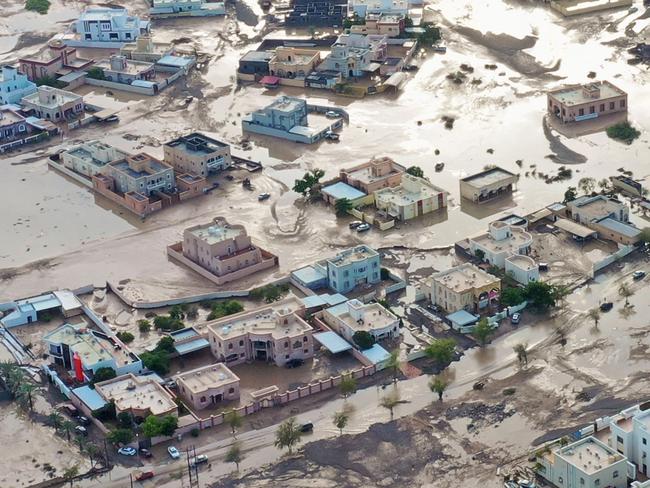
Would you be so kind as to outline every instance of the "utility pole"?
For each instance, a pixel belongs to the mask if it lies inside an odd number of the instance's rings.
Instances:
[[[131,473],[129,474],[130,482],[130,488],[133,488],[133,477]]]
[[[195,460],[196,458],[196,451],[194,446],[186,448],[186,455],[189,477],[189,488],[199,488],[198,469],[198,465],[190,460],[190,453],[192,450],[192,459]]]

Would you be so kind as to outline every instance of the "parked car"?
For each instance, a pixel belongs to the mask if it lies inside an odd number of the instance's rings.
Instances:
[[[90,425],[91,423],[91,422],[87,417],[83,416],[78,416],[74,419],[76,420],[78,424],[85,426]]]
[[[325,135],[325,138],[329,140],[338,141],[340,138],[339,134],[335,132],[331,131],[327,131]]]
[[[199,455],[192,459],[191,464],[194,466],[201,464],[203,464],[208,462],[208,457],[205,455]]]
[[[300,431],[303,433],[305,433],[312,432],[314,427],[312,422],[305,422],[307,423],[303,423],[300,427]]]
[[[304,364],[304,360],[299,358],[293,358],[295,359],[291,359],[285,363],[286,367],[290,369],[296,368],[301,366]]]
[[[609,311],[613,308],[613,303],[611,302],[603,302],[600,306],[600,310],[604,312],[608,312]]]
[[[271,194],[269,193],[262,193],[258,195],[258,201],[264,201],[270,198],[271,196]]]
[[[126,456],[135,456],[137,453],[136,449],[131,447],[123,447],[117,450],[118,454]]]
[[[167,450],[169,454],[172,459],[179,459],[180,457],[180,453],[177,448],[173,446],[169,446]]]
[[[517,325],[520,323],[521,319],[521,314],[519,313],[514,313],[511,317],[511,324],[516,325]]]
[[[339,113],[335,111],[328,111],[324,113],[327,118],[332,118],[332,119],[341,117],[340,116]]]
[[[140,448],[139,451],[141,456],[146,458],[150,458],[154,456],[153,455],[148,449],[144,448]]]
[[[436,304],[429,304],[428,306],[427,304],[427,309],[428,309],[433,312],[437,313],[440,312],[440,307]]]
[[[363,222],[358,220],[356,221],[350,222],[349,227],[351,229],[355,229],[361,225],[363,224]]]
[[[153,478],[155,476],[153,471],[146,471],[144,472],[140,471],[136,471],[134,474],[134,479],[137,481],[142,481],[144,480]]]
[[[120,118],[116,115],[112,115],[104,119],[104,122],[109,123],[119,122]]]
[[[646,275],[647,274],[643,271],[639,270],[636,271],[635,270],[632,276],[635,281],[643,279]]]
[[[88,436],[88,430],[83,426],[76,426],[74,430],[77,435],[80,435],[85,437]]]
[[[370,224],[366,223],[362,223],[362,224],[357,227],[356,226],[356,231],[359,232],[364,232],[370,230],[371,227]]]

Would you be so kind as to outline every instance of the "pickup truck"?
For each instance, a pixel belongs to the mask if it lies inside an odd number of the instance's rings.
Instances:
[[[140,481],[153,478],[154,476],[154,472],[152,471],[135,471],[134,474],[134,478],[136,481]]]

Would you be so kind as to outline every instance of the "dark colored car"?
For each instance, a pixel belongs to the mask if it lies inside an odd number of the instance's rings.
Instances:
[[[145,472],[136,472],[134,478],[138,481],[140,481],[153,478],[154,476],[154,472],[152,471],[147,471]]]
[[[303,434],[304,433],[312,432],[314,427],[312,422],[306,422],[300,426],[300,430]]]
[[[290,360],[286,362],[286,367],[290,369],[296,368],[301,366],[304,364],[304,360],[296,358]]]
[[[141,456],[146,458],[150,458],[154,455],[148,449],[144,448],[140,448],[139,451]]]
[[[78,424],[85,426],[90,425],[91,422],[87,417],[83,416],[79,416],[74,420],[76,420]]]
[[[600,305],[600,310],[604,312],[606,312],[610,311],[613,307],[613,303],[611,302],[605,302]]]

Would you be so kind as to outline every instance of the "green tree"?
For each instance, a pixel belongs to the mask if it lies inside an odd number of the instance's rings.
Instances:
[[[483,262],[485,258],[485,253],[484,251],[480,249],[476,249],[474,253],[474,254],[479,260],[479,261]]]
[[[226,453],[224,460],[228,463],[234,463],[236,466],[236,470],[239,471],[239,466],[243,459],[243,455],[239,443],[235,442],[229,449]]]
[[[522,290],[517,287],[507,287],[502,290],[501,294],[500,299],[501,304],[505,306],[515,306],[520,304],[525,301]]]
[[[392,371],[393,378],[393,382],[396,383],[398,374],[400,370],[399,349],[394,349],[396,350],[391,351],[388,357],[385,362],[385,367]]]
[[[354,208],[352,201],[347,198],[341,198],[335,201],[335,211],[337,216],[341,216],[345,215]]]
[[[178,427],[178,417],[171,415],[167,415],[161,420],[160,427],[160,435],[170,437],[174,435],[174,433]]]
[[[61,428],[66,435],[67,441],[70,442],[71,438],[71,433],[74,429],[75,428],[75,424],[69,420],[68,419],[64,419],[61,424]]]
[[[489,338],[492,334],[493,330],[488,321],[486,317],[482,317],[474,327],[473,334],[481,346],[483,346],[487,343]]]
[[[199,309],[197,305],[191,304],[193,305],[188,305],[186,313],[186,317],[191,320],[195,320],[198,316],[198,311]]]
[[[147,333],[150,331],[152,326],[150,321],[145,319],[141,319],[137,321],[137,323],[138,329],[140,333]]]
[[[514,351],[521,366],[527,365],[528,363],[527,348],[527,344],[525,343],[517,343],[513,348]]]
[[[168,331],[172,331],[179,330],[185,327],[183,323],[180,319],[169,316],[161,315],[154,318],[154,327],[159,330]]]
[[[165,352],[170,354],[174,352],[175,348],[174,344],[175,342],[173,338],[169,336],[165,336],[160,339],[157,344],[155,350],[159,352]]]
[[[104,70],[103,69],[99,67],[94,66],[92,67],[86,71],[87,77],[88,78],[100,80],[104,80],[105,78]]]
[[[300,440],[302,433],[295,417],[291,417],[281,424],[276,432],[275,447],[282,449],[287,448],[290,455],[293,448]]]
[[[213,320],[241,312],[245,309],[242,304],[234,300],[227,300],[227,301],[215,303],[211,305],[211,311],[208,316],[208,320]]]
[[[448,384],[443,378],[439,376],[435,376],[435,377],[431,379],[429,383],[429,387],[432,392],[437,394],[440,402],[442,402],[443,396]]]
[[[34,11],[42,15],[47,14],[51,3],[49,0],[26,0],[25,5],[25,9],[29,11]]]
[[[333,416],[333,423],[336,428],[339,429],[340,435],[342,435],[343,429],[347,426],[349,419],[348,415],[344,412],[335,412]]]
[[[625,307],[629,307],[629,299],[634,293],[632,289],[627,285],[627,284],[623,283],[619,286],[618,293],[620,297],[625,299]]]
[[[349,374],[343,374],[342,377],[339,387],[342,394],[346,399],[350,395],[355,392],[357,387],[356,380],[352,374],[348,373]]]
[[[33,410],[33,393],[39,388],[34,383],[28,382],[24,382],[19,385],[17,391],[16,396],[20,403],[24,406],[28,406],[30,411]]]
[[[126,412],[122,412],[117,415],[117,420],[121,428],[131,428],[133,425],[133,418],[131,413],[124,411]]]
[[[48,421],[53,428],[58,432],[61,427],[63,421],[63,417],[57,410],[51,412],[48,416]]]
[[[389,393],[381,398],[379,404],[380,406],[389,410],[391,420],[393,419],[394,413],[394,409],[400,402],[399,394],[396,390],[390,393]]]
[[[230,426],[233,437],[236,437],[236,432],[243,424],[243,416],[239,414],[236,410],[232,409],[225,413],[224,419],[226,423]]]
[[[105,381],[112,379],[116,377],[116,373],[114,369],[109,367],[102,367],[97,369],[93,376],[91,383],[93,385]]]
[[[72,465],[74,466],[69,467],[64,470],[62,475],[65,481],[70,483],[70,485],[72,488],[74,479],[79,475],[79,466],[77,465]]]
[[[326,173],[322,170],[318,169],[314,169],[305,173],[302,179],[294,181],[293,191],[294,191],[303,195],[303,196],[312,195],[315,193],[317,193],[320,180]]]
[[[149,415],[141,425],[141,429],[144,436],[150,439],[159,436],[161,431],[161,421],[157,416]]]
[[[445,339],[434,339],[425,350],[426,356],[434,360],[439,366],[443,366],[451,362],[455,353],[456,342],[450,338]]]
[[[169,372],[170,360],[168,354],[164,352],[156,351],[152,352],[146,351],[140,354],[140,358],[142,361],[144,366],[150,370],[160,375],[163,375]]]
[[[606,178],[602,178],[598,183],[598,185],[602,192],[607,192],[610,188],[610,181]]]
[[[633,127],[629,122],[625,121],[614,125],[608,128],[607,128],[606,132],[609,137],[626,143],[627,144],[632,144],[633,141],[641,135],[640,131]]]
[[[110,431],[107,436],[107,439],[114,444],[126,444],[130,443],[133,439],[134,435],[132,430],[123,428],[117,428]]]
[[[600,317],[600,312],[598,308],[593,308],[588,311],[588,317],[594,321],[594,325],[597,329],[599,323]]]
[[[582,192],[586,194],[590,194],[595,191],[596,187],[596,180],[591,177],[582,177],[578,182],[578,187]]]
[[[405,172],[413,176],[421,178],[424,178],[424,173],[422,169],[418,166],[410,166]]]
[[[554,290],[552,286],[547,283],[539,281],[531,282],[526,285],[524,289],[524,298],[528,301],[532,302],[532,306],[539,311],[545,311],[550,307],[555,305]]]
[[[173,305],[169,313],[169,317],[175,320],[182,321],[185,317],[185,307],[182,305],[176,304],[178,305]]]
[[[570,202],[576,199],[577,197],[577,188],[572,186],[569,186],[567,190],[566,190],[564,194],[564,198],[563,202],[566,203]]]
[[[96,444],[90,443],[86,443],[84,450],[88,456],[91,464],[91,469],[94,468],[95,464],[101,457],[102,452],[100,448]]]
[[[375,340],[374,336],[367,331],[363,330],[359,330],[354,333],[352,337],[354,343],[362,350],[370,349],[375,344]]]

